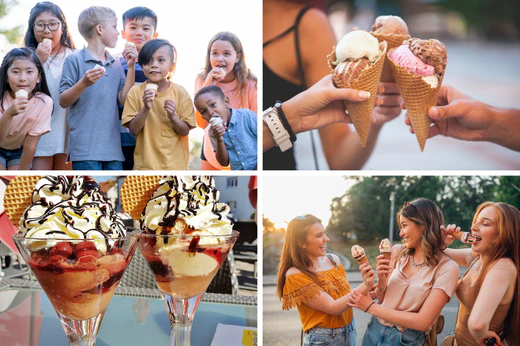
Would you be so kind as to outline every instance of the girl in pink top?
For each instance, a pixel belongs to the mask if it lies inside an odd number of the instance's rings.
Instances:
[[[380,346],[407,345],[424,345],[428,334],[445,305],[450,299],[455,289],[459,271],[458,265],[442,252],[443,238],[441,227],[444,221],[442,212],[431,200],[420,198],[408,203],[407,201],[397,214],[400,230],[400,235],[404,241],[404,246],[399,245],[393,246],[391,260],[385,260],[383,255],[378,256],[377,268],[378,280],[376,292],[379,303],[375,303],[369,295],[363,295],[355,290],[351,293],[350,305],[373,315],[369,323],[363,339],[363,346],[376,345]]]
[[[195,86],[195,93],[203,87],[213,85],[219,86],[230,101],[230,107],[235,109],[246,108],[251,110],[257,114],[257,79],[247,67],[242,44],[236,35],[230,32],[218,32],[210,41],[207,48],[206,65],[203,71],[197,76]],[[204,129],[204,133],[203,147],[201,157],[201,170],[215,170],[230,169],[219,165],[210,142],[208,121],[206,122],[197,111],[196,117],[198,126]]]
[[[27,48],[15,48],[4,57],[0,70],[0,170],[30,169],[38,141],[41,135],[50,131],[50,123],[53,106],[53,102],[47,84],[43,67],[34,50]]]
[[[514,206],[500,202],[485,202],[478,207],[474,216],[471,228],[472,242],[471,248],[461,249],[447,248],[443,251],[460,265],[468,268],[465,274],[458,282],[456,294],[460,302],[455,332],[456,346],[470,346],[485,345],[488,339],[494,337],[497,345],[520,345],[520,238],[520,211]],[[444,245],[449,246],[454,240],[453,233],[459,232],[461,228],[454,225],[447,225],[446,230],[447,235]],[[505,330],[505,340],[499,341],[498,335]]]

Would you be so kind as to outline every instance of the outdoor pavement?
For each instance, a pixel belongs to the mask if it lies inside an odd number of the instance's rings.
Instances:
[[[376,170],[384,169],[389,170],[413,169],[426,170],[459,170],[463,169],[474,170],[503,170],[520,169],[520,153],[490,143],[461,141],[446,137],[440,136],[426,140],[425,151],[421,153],[415,136],[409,133],[408,127],[404,123],[404,110],[399,117],[384,125],[381,131],[374,151],[363,169]],[[485,42],[473,43],[445,42],[448,53],[448,64],[443,84],[449,84],[478,100],[495,106],[520,109],[520,65],[520,44],[491,43]],[[309,133],[299,135],[295,149],[297,153],[299,169],[315,170]],[[319,169],[327,169],[326,161],[322,156],[319,161]],[[314,136],[316,144],[321,147],[317,132]]]
[[[276,275],[264,275],[263,280],[264,284],[263,289],[263,345],[270,346],[300,345],[301,331],[301,324],[298,314],[297,309],[292,309],[288,311],[281,310],[281,303],[276,296]],[[445,336],[454,330],[459,301],[454,296],[450,302],[445,306],[442,312],[445,318],[445,326],[443,332],[438,337],[439,344]],[[361,345],[362,340],[366,327],[371,315],[354,308],[354,314],[357,326],[357,344]],[[347,277],[352,287],[357,287],[362,281],[360,272],[347,272]]]

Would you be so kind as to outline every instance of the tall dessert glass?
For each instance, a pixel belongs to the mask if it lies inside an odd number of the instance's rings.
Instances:
[[[63,327],[70,345],[95,345],[99,328],[106,310],[120,280],[136,248],[137,236],[129,236],[99,240],[84,239],[78,240],[67,239],[51,241],[56,244],[48,250],[44,248],[38,251],[31,251],[50,240],[43,238],[25,238],[21,233],[13,236],[16,245],[26,262],[29,266],[55,309]],[[101,241],[106,241],[113,244],[111,251],[99,256],[94,243]]]
[[[144,257],[151,268],[164,301],[170,322],[171,336],[171,345],[180,346],[190,345],[190,335],[193,319],[198,306],[203,295],[229,253],[238,237],[239,233],[235,231],[228,235],[160,235],[143,233],[139,235],[139,247]]]

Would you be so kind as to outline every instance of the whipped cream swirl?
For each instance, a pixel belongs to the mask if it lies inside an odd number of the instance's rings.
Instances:
[[[219,203],[219,192],[215,187],[214,179],[209,176],[165,176],[160,181],[159,186],[147,204],[141,216],[141,229],[145,232],[164,235],[168,234],[191,235],[228,235],[232,233],[232,222],[227,216],[230,210],[229,206],[224,203]]]
[[[89,177],[79,176],[75,177],[57,176],[46,176],[38,181],[33,192],[32,199],[33,203],[25,211],[20,221],[20,232],[27,238],[47,238],[47,242],[35,242],[31,250],[36,251],[54,246],[56,242],[51,239],[100,239],[94,242],[98,251],[102,253],[107,253],[108,239],[127,235],[125,226],[111,204],[106,200],[97,183]]]

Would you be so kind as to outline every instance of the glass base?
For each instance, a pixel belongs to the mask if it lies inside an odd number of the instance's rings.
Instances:
[[[78,320],[72,319],[58,313],[57,313],[70,345],[73,346],[95,346],[99,328],[104,317],[105,311],[104,311],[99,314],[89,319],[83,320]]]
[[[196,311],[203,295],[203,293],[199,295],[189,298],[176,298],[164,292],[161,292],[168,314],[170,322],[171,336],[171,346],[190,346],[190,336],[193,319]]]

